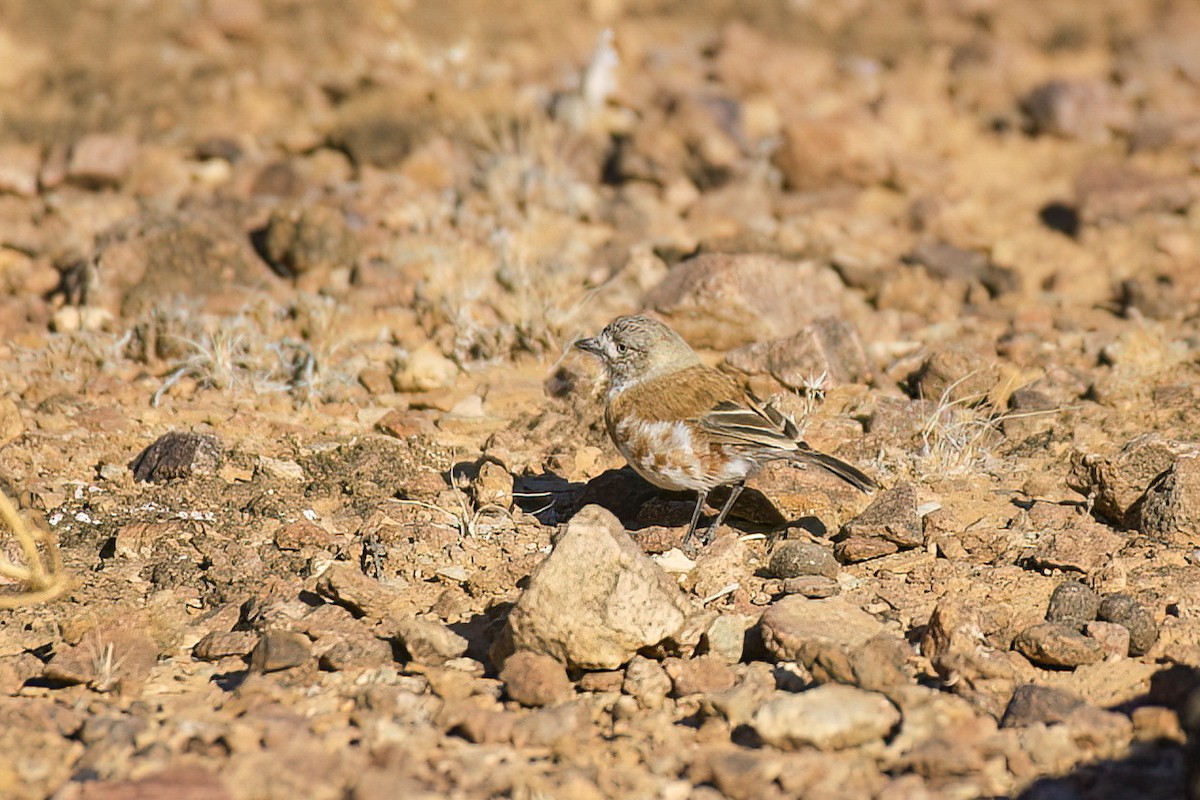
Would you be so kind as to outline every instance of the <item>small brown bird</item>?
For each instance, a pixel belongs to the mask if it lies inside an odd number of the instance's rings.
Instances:
[[[694,490],[699,495],[683,545],[689,545],[709,492],[718,486],[731,485],[731,494],[701,542],[709,544],[748,480],[764,462],[786,459],[800,465],[815,464],[864,492],[878,485],[859,469],[836,458],[817,451],[801,440],[796,424],[771,404],[762,402],[727,375],[704,365],[689,345],[667,325],[645,316],[635,315],[616,318],[597,336],[577,341],[575,347],[598,356],[606,368],[608,380],[605,415],[607,429],[615,445],[634,470],[651,483],[666,490]]]

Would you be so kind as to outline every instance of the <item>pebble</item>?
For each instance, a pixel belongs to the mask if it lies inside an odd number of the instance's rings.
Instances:
[[[562,664],[550,656],[522,651],[515,653],[506,660],[499,676],[510,699],[528,707],[538,707],[556,704],[574,695],[574,688]]]
[[[1032,626],[1020,632],[1014,639],[1013,648],[1036,664],[1047,667],[1074,667],[1099,661],[1104,655],[1099,642],[1083,635],[1071,628],[1059,623],[1048,622]]]
[[[836,577],[840,568],[830,549],[814,543],[788,540],[776,546],[771,555],[768,570],[770,576],[784,579],[802,576],[821,576],[832,579]]]
[[[1158,626],[1150,612],[1135,599],[1127,594],[1109,594],[1101,601],[1097,615],[1101,621],[1116,623],[1126,628],[1129,632],[1129,656],[1143,656],[1158,639]]]
[[[796,694],[784,694],[768,702],[757,711],[751,725],[766,744],[786,749],[798,749],[811,746],[823,751],[841,750],[882,738],[890,733],[900,721],[901,715],[894,705],[883,695],[840,684],[827,684]]]
[[[1051,596],[1045,617],[1047,621],[1060,623],[1080,630],[1088,622],[1094,620],[1100,605],[1100,598],[1092,589],[1078,581],[1071,580],[1060,583],[1055,589]]]
[[[258,640],[250,654],[250,671],[262,673],[281,671],[303,665],[312,659],[312,651],[310,639],[302,634],[290,631],[275,630],[264,633]]]

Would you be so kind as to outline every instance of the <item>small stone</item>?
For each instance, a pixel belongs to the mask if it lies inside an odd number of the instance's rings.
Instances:
[[[774,658],[783,661],[798,661],[810,670],[819,663],[823,673],[838,682],[853,683],[854,676],[850,661],[851,652],[882,632],[883,624],[858,607],[839,598],[816,600],[790,596],[777,602],[765,611],[759,623],[764,645]]]
[[[775,547],[771,555],[768,570],[770,576],[784,579],[802,576],[823,576],[830,579],[836,578],[840,568],[830,549],[814,543],[800,541],[786,540]]]
[[[733,687],[736,681],[736,675],[728,665],[716,657],[701,655],[690,659],[668,658],[663,663],[663,667],[672,682],[674,697],[681,697],[698,694],[706,694],[727,690]]]
[[[696,566],[689,572],[686,584],[697,595],[702,598],[713,596],[734,585],[745,586],[752,573],[750,562],[750,552],[746,543],[736,536],[722,536],[701,550],[696,559]]]
[[[1133,597],[1123,594],[1109,594],[1101,601],[1097,615],[1100,620],[1121,625],[1129,631],[1129,656],[1143,656],[1158,639],[1158,626],[1152,614]]]
[[[1175,710],[1161,706],[1142,706],[1133,710],[1131,717],[1136,741],[1154,743],[1168,742],[1182,745],[1186,738],[1179,716]]]
[[[739,663],[743,654],[747,625],[747,618],[741,615],[729,614],[719,614],[707,627],[701,639],[701,651],[730,664]]]
[[[1064,625],[1048,622],[1032,626],[1020,632],[1014,639],[1013,648],[1037,664],[1048,667],[1074,667],[1099,661],[1104,656],[1099,643]]]
[[[958,280],[978,283],[984,286],[993,297],[1019,289],[1020,276],[1012,270],[993,264],[985,253],[975,250],[969,250],[941,241],[922,242],[905,257],[905,261],[922,265],[932,276],[940,280]]]
[[[337,268],[349,269],[354,266],[358,256],[357,242],[341,211],[324,205],[297,206],[284,204],[273,211],[262,235],[261,247],[264,258],[281,275],[292,277],[310,274],[325,275]]]
[[[527,652],[518,652],[509,657],[505,662],[498,678],[505,684],[505,690],[509,698],[527,707],[538,707],[552,705],[566,700],[574,695],[574,688],[561,663],[547,655]]]
[[[0,146],[0,192],[33,198],[38,192],[38,174],[41,168],[42,156],[41,148],[37,145],[8,142]]]
[[[783,175],[787,188],[800,191],[828,189],[844,184],[870,185],[885,179],[889,175],[890,153],[893,147],[891,132],[868,114],[849,113],[825,118],[800,117],[790,121],[783,127],[781,143],[772,160]]]
[[[914,397],[938,403],[953,403],[966,406],[976,406],[988,400],[1000,377],[999,370],[977,352],[960,347],[949,347],[932,352],[920,367],[908,380],[909,391]]]
[[[319,525],[302,519],[286,524],[277,531],[274,536],[274,542],[277,548],[284,551],[301,551],[306,547],[325,548],[332,544],[335,537]]]
[[[834,553],[838,561],[848,564],[857,563],[892,554],[899,551],[899,546],[893,542],[878,537],[851,536],[835,543]]]
[[[1086,223],[1095,224],[1128,222],[1140,214],[1157,212],[1170,213],[1186,209],[1192,202],[1191,191],[1185,178],[1173,176],[1165,177],[1152,174],[1126,164],[1094,163],[1084,168],[1076,177],[1074,190],[1079,217]]]
[[[295,461],[288,459],[278,459],[260,455],[256,464],[256,472],[264,476],[279,480],[299,482],[305,480],[306,476],[303,467]]]
[[[262,673],[281,671],[304,665],[312,659],[312,651],[310,639],[302,634],[291,631],[275,630],[267,632],[260,637],[250,654],[250,671]]]
[[[883,633],[876,636],[849,654],[850,663],[855,685],[863,689],[880,691],[912,682],[906,667],[909,658],[913,655],[911,645],[893,634]],[[820,680],[825,677],[818,663],[813,669],[814,678]]]
[[[786,749],[799,749],[810,745],[822,751],[841,750],[886,737],[900,721],[900,713],[885,696],[849,686],[829,683],[797,694],[784,694],[765,704],[754,716],[752,726],[766,744]]]
[[[405,649],[410,660],[421,664],[433,666],[441,665],[464,654],[468,646],[467,640],[440,622],[411,617],[397,619],[395,623],[395,638]]]
[[[489,507],[506,511],[512,508],[513,498],[514,478],[503,466],[493,461],[484,461],[480,464],[478,472],[470,483],[471,493],[477,509]]]
[[[1031,684],[1023,684],[1015,690],[1000,722],[1001,727],[1025,727],[1036,723],[1053,724],[1065,722],[1072,712],[1086,703],[1079,697],[1059,689]]]
[[[512,740],[514,747],[521,748],[531,747],[554,748],[569,747],[581,734],[579,729],[587,724],[586,714],[579,703],[565,703],[554,707],[540,709],[517,721],[513,727]]]
[[[621,688],[624,693],[634,698],[642,708],[657,708],[663,705],[672,688],[671,679],[659,663],[641,656],[635,656],[626,667],[624,679]]]
[[[118,186],[123,182],[138,154],[138,144],[132,137],[118,134],[95,133],[84,136],[72,148],[67,167],[67,177],[72,182],[90,188]]]
[[[104,624],[91,629],[82,637],[77,645],[58,651],[45,667],[43,676],[49,681],[72,684],[85,684],[97,692],[119,691],[125,694],[137,694],[159,658],[159,649],[151,638],[135,627],[115,624]]]
[[[602,693],[617,692],[621,691],[623,681],[626,673],[622,670],[585,672],[580,678],[577,685],[581,691]]]
[[[1037,86],[1021,100],[1021,105],[1037,132],[1092,142],[1104,142],[1109,140],[1113,131],[1127,131],[1133,124],[1133,110],[1107,81],[1096,79],[1065,80],[1055,79]]]
[[[792,595],[800,595],[808,598],[817,599],[837,596],[841,590],[840,584],[835,579],[814,575],[789,578],[783,581],[781,589],[783,594]]]
[[[1116,623],[1093,620],[1085,623],[1084,630],[1087,636],[1094,639],[1100,644],[1105,661],[1111,661],[1126,657],[1130,654],[1130,642],[1131,638],[1129,630],[1122,625]]]
[[[425,392],[447,388],[453,385],[459,371],[457,365],[441,353],[433,343],[427,343],[410,353],[403,367],[393,377],[393,385],[398,392]]]
[[[358,567],[346,562],[336,562],[329,565],[319,576],[316,586],[317,593],[345,607],[355,614],[381,620],[410,609],[413,603],[402,593],[386,586],[364,574]]]
[[[731,747],[709,756],[707,765],[711,773],[711,780],[718,790],[720,800],[757,800],[763,796],[764,787],[771,786],[785,765],[770,753],[750,750],[738,747]],[[694,792],[688,798],[695,798]]]
[[[216,661],[229,657],[244,657],[252,651],[257,643],[259,637],[251,631],[229,631],[225,632],[211,632],[203,637],[193,648],[192,653],[193,657],[203,661]]]
[[[922,518],[917,514],[917,499],[915,486],[905,483],[878,492],[875,498],[863,512],[843,526],[842,532],[844,536],[884,539],[902,548],[918,547],[924,543]]]
[[[220,441],[215,436],[176,431],[172,431],[160,437],[139,454],[129,465],[136,481],[160,483],[193,475],[215,475],[220,466],[222,458]]]
[[[1051,596],[1045,617],[1047,621],[1060,623],[1080,630],[1088,622],[1095,619],[1100,605],[1100,598],[1093,590],[1078,581],[1070,580],[1061,583],[1057,586]]]
[[[1008,654],[988,645],[984,638],[979,608],[968,599],[948,594],[940,600],[931,616],[921,641],[921,652],[955,693],[994,716],[999,717],[1010,700],[1017,681],[1017,672]]]
[[[17,404],[11,399],[7,397],[0,397],[0,445],[4,445],[21,435],[24,431],[24,425]]]

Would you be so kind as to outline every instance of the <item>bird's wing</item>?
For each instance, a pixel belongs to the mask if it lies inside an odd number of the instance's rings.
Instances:
[[[712,435],[714,441],[749,450],[759,459],[788,459],[798,464],[812,464],[836,476],[862,491],[868,492],[878,487],[876,481],[847,462],[816,450],[802,440],[794,422],[769,402],[764,403],[748,391],[744,403],[728,401],[722,402],[696,420],[701,427]]]
[[[723,401],[695,420],[699,425],[721,442],[737,446],[794,452],[807,447],[800,440],[799,432],[794,423],[770,403],[765,403],[748,392],[743,402]]]

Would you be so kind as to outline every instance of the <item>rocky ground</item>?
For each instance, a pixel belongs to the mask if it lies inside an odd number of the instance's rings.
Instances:
[[[60,596],[0,611],[0,795],[15,798],[663,798],[1183,798],[1200,657],[1200,8],[1183,0],[729,2],[200,0],[189,3],[8,0],[0,9],[0,482],[43,538],[46,579],[2,578],[8,604],[45,585]],[[643,310],[673,324],[704,356],[796,415],[812,444],[861,466],[885,487],[869,497],[814,472],[772,467],[755,480],[716,541],[691,558],[679,549],[692,498],[658,493],[627,470],[602,430],[597,367],[569,345],[619,314]],[[29,555],[7,536],[0,552],[24,565]]]

